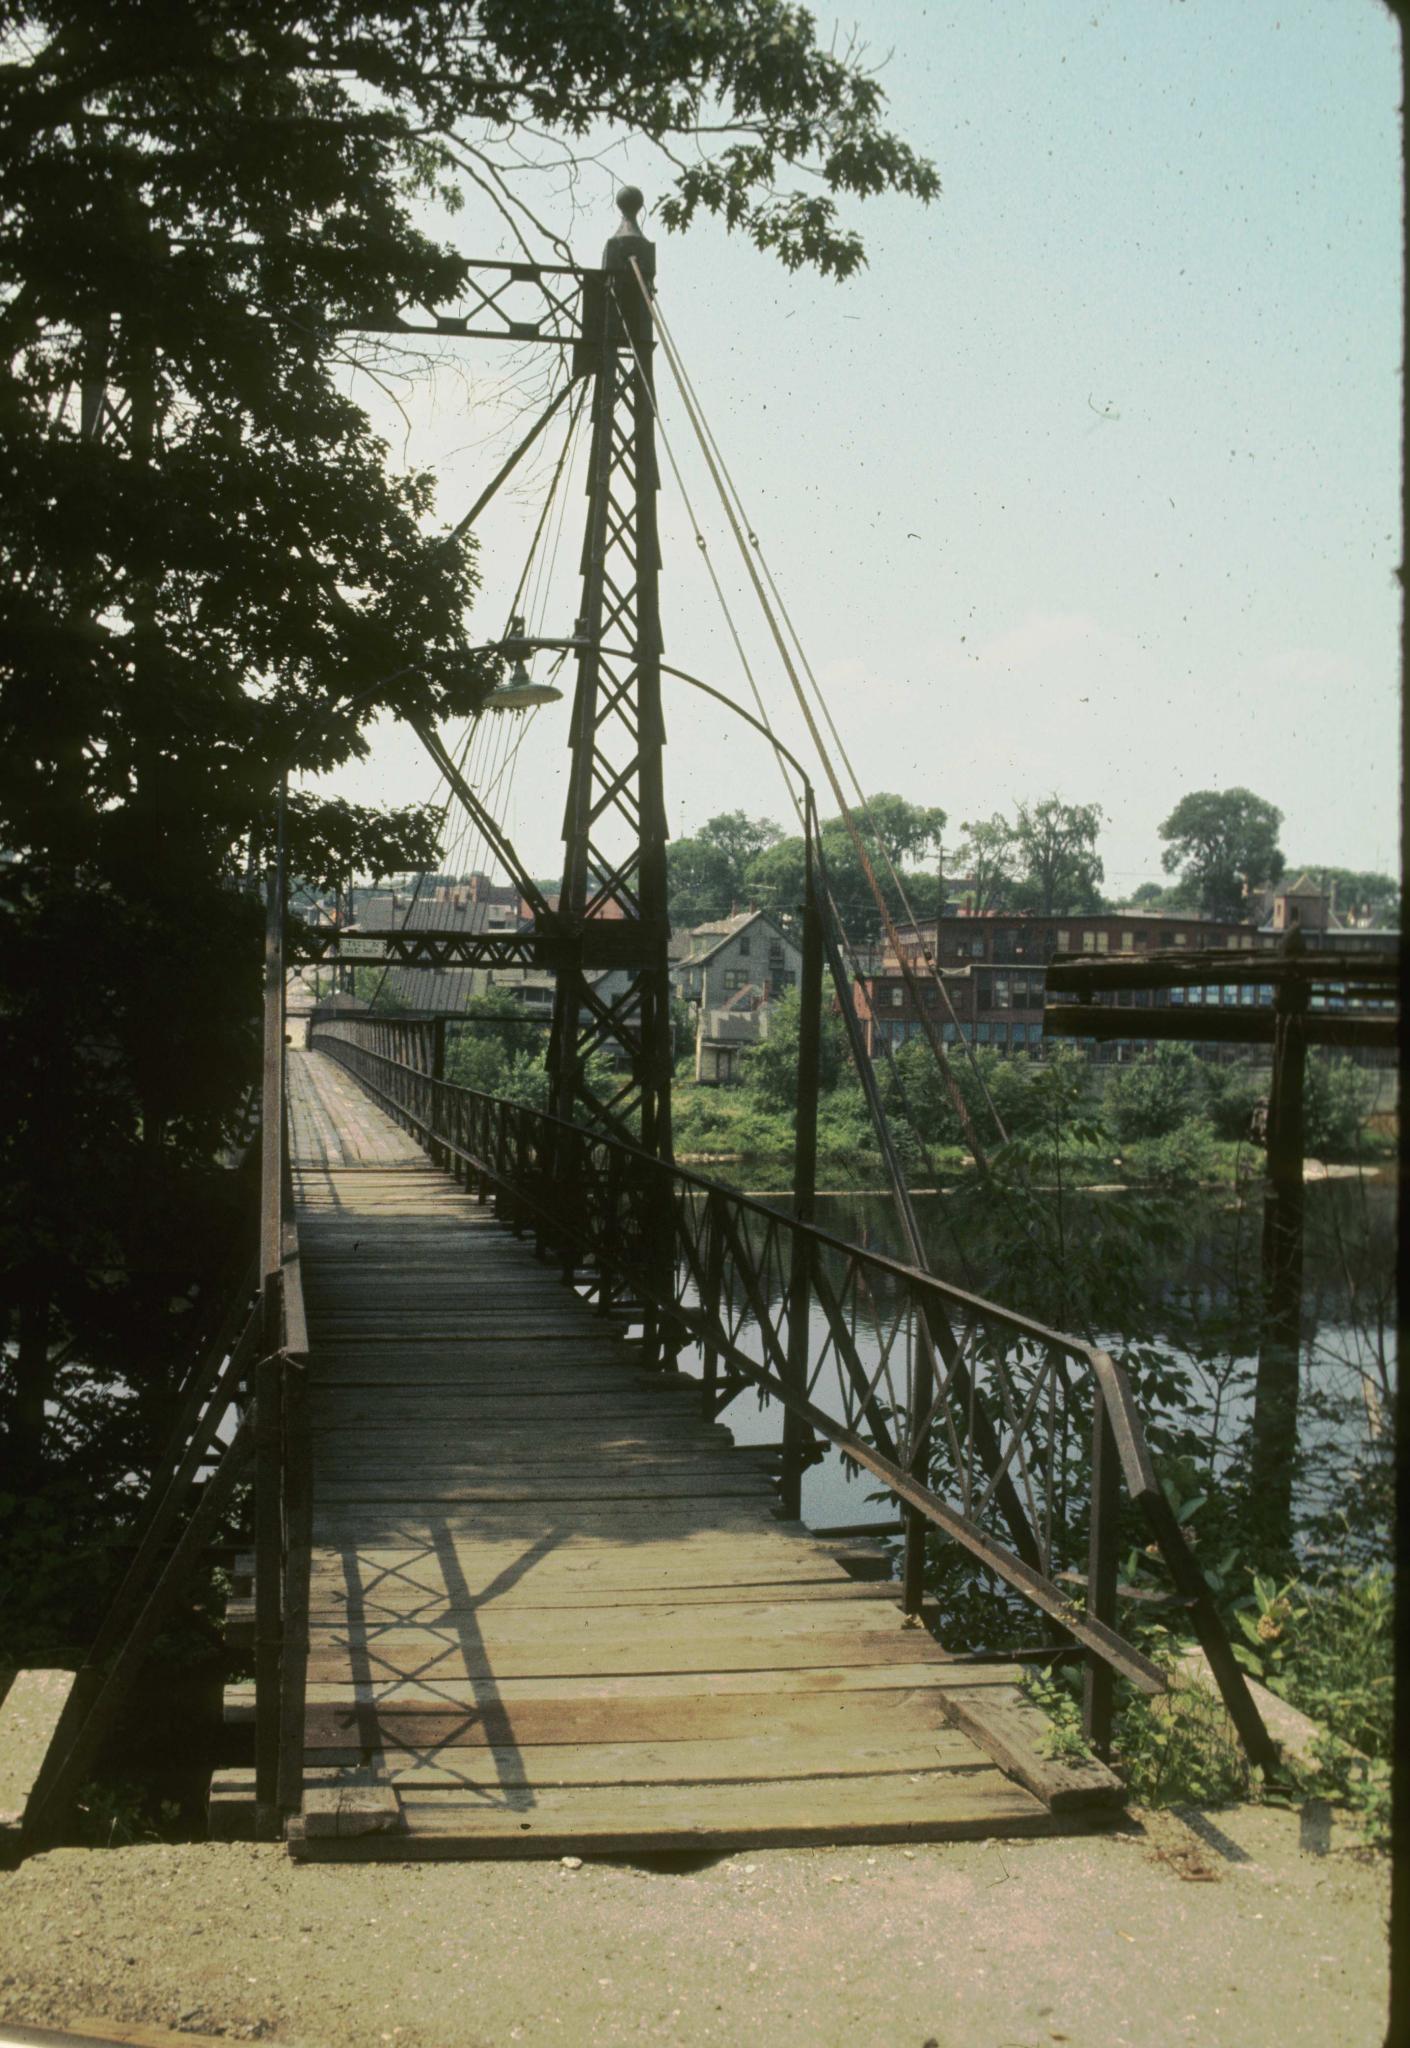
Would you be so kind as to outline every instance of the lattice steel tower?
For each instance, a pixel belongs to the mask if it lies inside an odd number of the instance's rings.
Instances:
[[[549,1061],[554,1112],[634,1139],[657,1156],[670,1154],[671,1017],[667,957],[666,817],[662,784],[663,723],[660,698],[659,554],[652,324],[647,296],[654,278],[654,248],[636,226],[643,195],[629,186],[617,196],[623,220],[606,247],[602,271],[584,277],[583,337],[576,360],[593,378],[587,520],[582,553],[582,608],[575,631],[577,672],[570,741],[571,763],[564,824],[565,862],[553,948],[558,971]]]

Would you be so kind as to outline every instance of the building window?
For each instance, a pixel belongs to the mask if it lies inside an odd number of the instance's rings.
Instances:
[[[981,1020],[977,1026],[977,1041],[981,1044],[989,1044],[991,1036],[991,1027],[988,1021]]]
[[[1103,955],[1109,951],[1110,936],[1108,932],[1104,930],[1098,932],[1096,936],[1096,950]]]
[[[993,1007],[993,977],[988,974],[982,974],[977,977],[977,1006],[981,1009],[987,1009]]]
[[[893,986],[890,992],[890,999],[893,1007],[898,1008],[903,1007],[905,990],[900,986]]]
[[[737,957],[742,959],[750,957],[750,938],[746,935],[740,937],[737,941]]]
[[[1094,931],[1088,930],[1082,933],[1082,949],[1084,953],[1094,953],[1096,949],[1097,935]]]
[[[994,976],[993,1007],[1004,1011],[1010,1007],[1010,984],[1007,976]]]
[[[1177,932],[1174,936],[1174,942],[1177,947],[1184,947],[1187,943],[1187,934],[1183,932]]]
[[[984,959],[984,942],[982,938],[976,938],[970,942],[970,954],[973,959]]]
[[[943,1042],[948,1045],[956,1042],[958,1035],[956,1023],[947,1020],[943,1025]]]
[[[781,990],[790,990],[796,985],[796,975],[791,971],[782,968],[774,976],[775,985]]]
[[[1007,1049],[1009,1038],[1009,1025],[1004,1022],[995,1022],[992,1027],[992,1042],[997,1047]]]
[[[749,985],[749,975],[747,969],[737,968],[725,969],[724,976],[724,987],[727,992],[738,992]]]
[[[1070,934],[1068,930],[1058,929],[1056,936],[1056,950],[1064,953],[1069,950]]]
[[[1128,953],[1134,949],[1134,935],[1130,930],[1124,929],[1121,933],[1121,950]]]

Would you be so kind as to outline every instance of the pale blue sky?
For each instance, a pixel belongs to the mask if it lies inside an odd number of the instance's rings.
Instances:
[[[1400,235],[1397,34],[1378,0],[1121,0],[1117,5],[856,0],[846,11],[885,68],[893,124],[936,161],[945,191],[930,209],[888,199],[852,209],[868,241],[869,269],[845,287],[786,272],[712,224],[657,241],[661,299],[866,785],[946,807],[953,823],[1050,792],[1103,804],[1109,889],[1159,874],[1158,824],[1186,789],[1242,782],[1282,807],[1290,855],[1389,868],[1397,863]],[[441,512],[458,517],[501,445],[487,401],[506,367],[490,344],[463,344],[464,372],[413,392],[397,449],[442,471]],[[673,831],[735,806],[783,819],[782,791],[758,741],[672,696],[667,781]],[[744,693],[672,486],[663,491],[663,616],[670,660]],[[558,866],[566,716],[544,713],[525,747],[510,822],[536,871]],[[536,507],[526,500],[499,506],[484,525],[484,631],[499,630]],[[652,196],[664,183],[644,147],[587,172],[571,237],[582,260],[597,261],[616,180],[628,173]],[[407,801],[430,790],[414,740],[379,734],[376,763],[337,778],[348,793]],[[662,413],[723,570],[727,534],[665,378]],[[796,742],[800,725],[756,614],[748,634],[782,735]],[[498,253],[499,229],[468,211],[450,230],[462,249]],[[551,611],[572,621],[577,538],[564,547]]]

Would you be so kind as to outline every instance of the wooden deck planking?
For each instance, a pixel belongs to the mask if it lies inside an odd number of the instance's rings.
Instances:
[[[304,1821],[292,1823],[290,1847],[299,1856],[491,1856],[1034,1832],[1053,1825],[1046,1801],[1003,1771],[945,1710],[951,1687],[1013,1689],[1009,1670],[960,1666],[902,1616],[891,1587],[853,1579],[832,1547],[777,1517],[769,1451],[735,1448],[726,1429],[699,1416],[694,1381],[643,1369],[621,1322],[599,1315],[425,1156],[330,1060],[296,1052],[288,1058],[292,1154],[310,1335],[315,1477]]]

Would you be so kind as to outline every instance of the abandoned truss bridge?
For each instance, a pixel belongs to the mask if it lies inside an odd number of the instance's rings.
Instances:
[[[191,1571],[249,1502],[229,1632],[253,1674],[230,1690],[227,1712],[248,1761],[216,1775],[212,1828],[284,1841],[301,1858],[547,1854],[992,1834],[1085,1824],[1120,1804],[1108,1758],[1117,1680],[1158,1693],[1163,1674],[1119,1628],[1118,1560],[1131,1540],[1156,1548],[1251,1757],[1277,1762],[1202,1575],[1157,1481],[1127,1378],[1100,1347],[947,1284],[927,1271],[908,1191],[864,1050],[808,779],[760,718],[743,713],[793,771],[806,852],[794,1189],[762,1203],[672,1161],[653,348],[678,368],[630,194],[602,269],[480,265],[470,314],[432,317],[431,331],[556,346],[570,370],[520,454],[562,408],[590,423],[581,594],[572,634],[536,639],[516,620],[505,653],[549,649],[576,662],[562,889],[551,901],[534,882],[451,746],[423,732],[431,757],[527,907],[523,930],[456,936],[459,963],[530,965],[555,976],[546,1112],[448,1082],[436,1020],[316,1015],[308,1046],[287,1046],[286,981],[292,958],[338,957],[339,932],[317,936],[287,917],[282,853],[269,872],[256,1255],[242,1245],[153,1486],[125,1582],[84,1668],[60,1693],[24,1825],[30,1839],[51,1838],[91,1768],[125,1692]],[[830,1236],[813,1221],[820,1017],[828,976],[872,1111],[908,1255],[895,1260]],[[1008,1603],[1016,1651],[944,1644],[926,1626],[927,1544],[952,1544]],[[801,1476],[830,1446],[894,1503],[903,1533],[898,1580],[882,1545],[801,1522]],[[1016,1681],[1025,1659],[1081,1663],[1088,1758],[1061,1761]],[[775,1443],[737,1446],[720,1417],[751,1387],[779,1420]],[[435,955],[436,933],[362,933],[383,964]],[[535,300],[534,317],[509,316],[511,289]],[[908,978],[932,971],[896,948]]]

